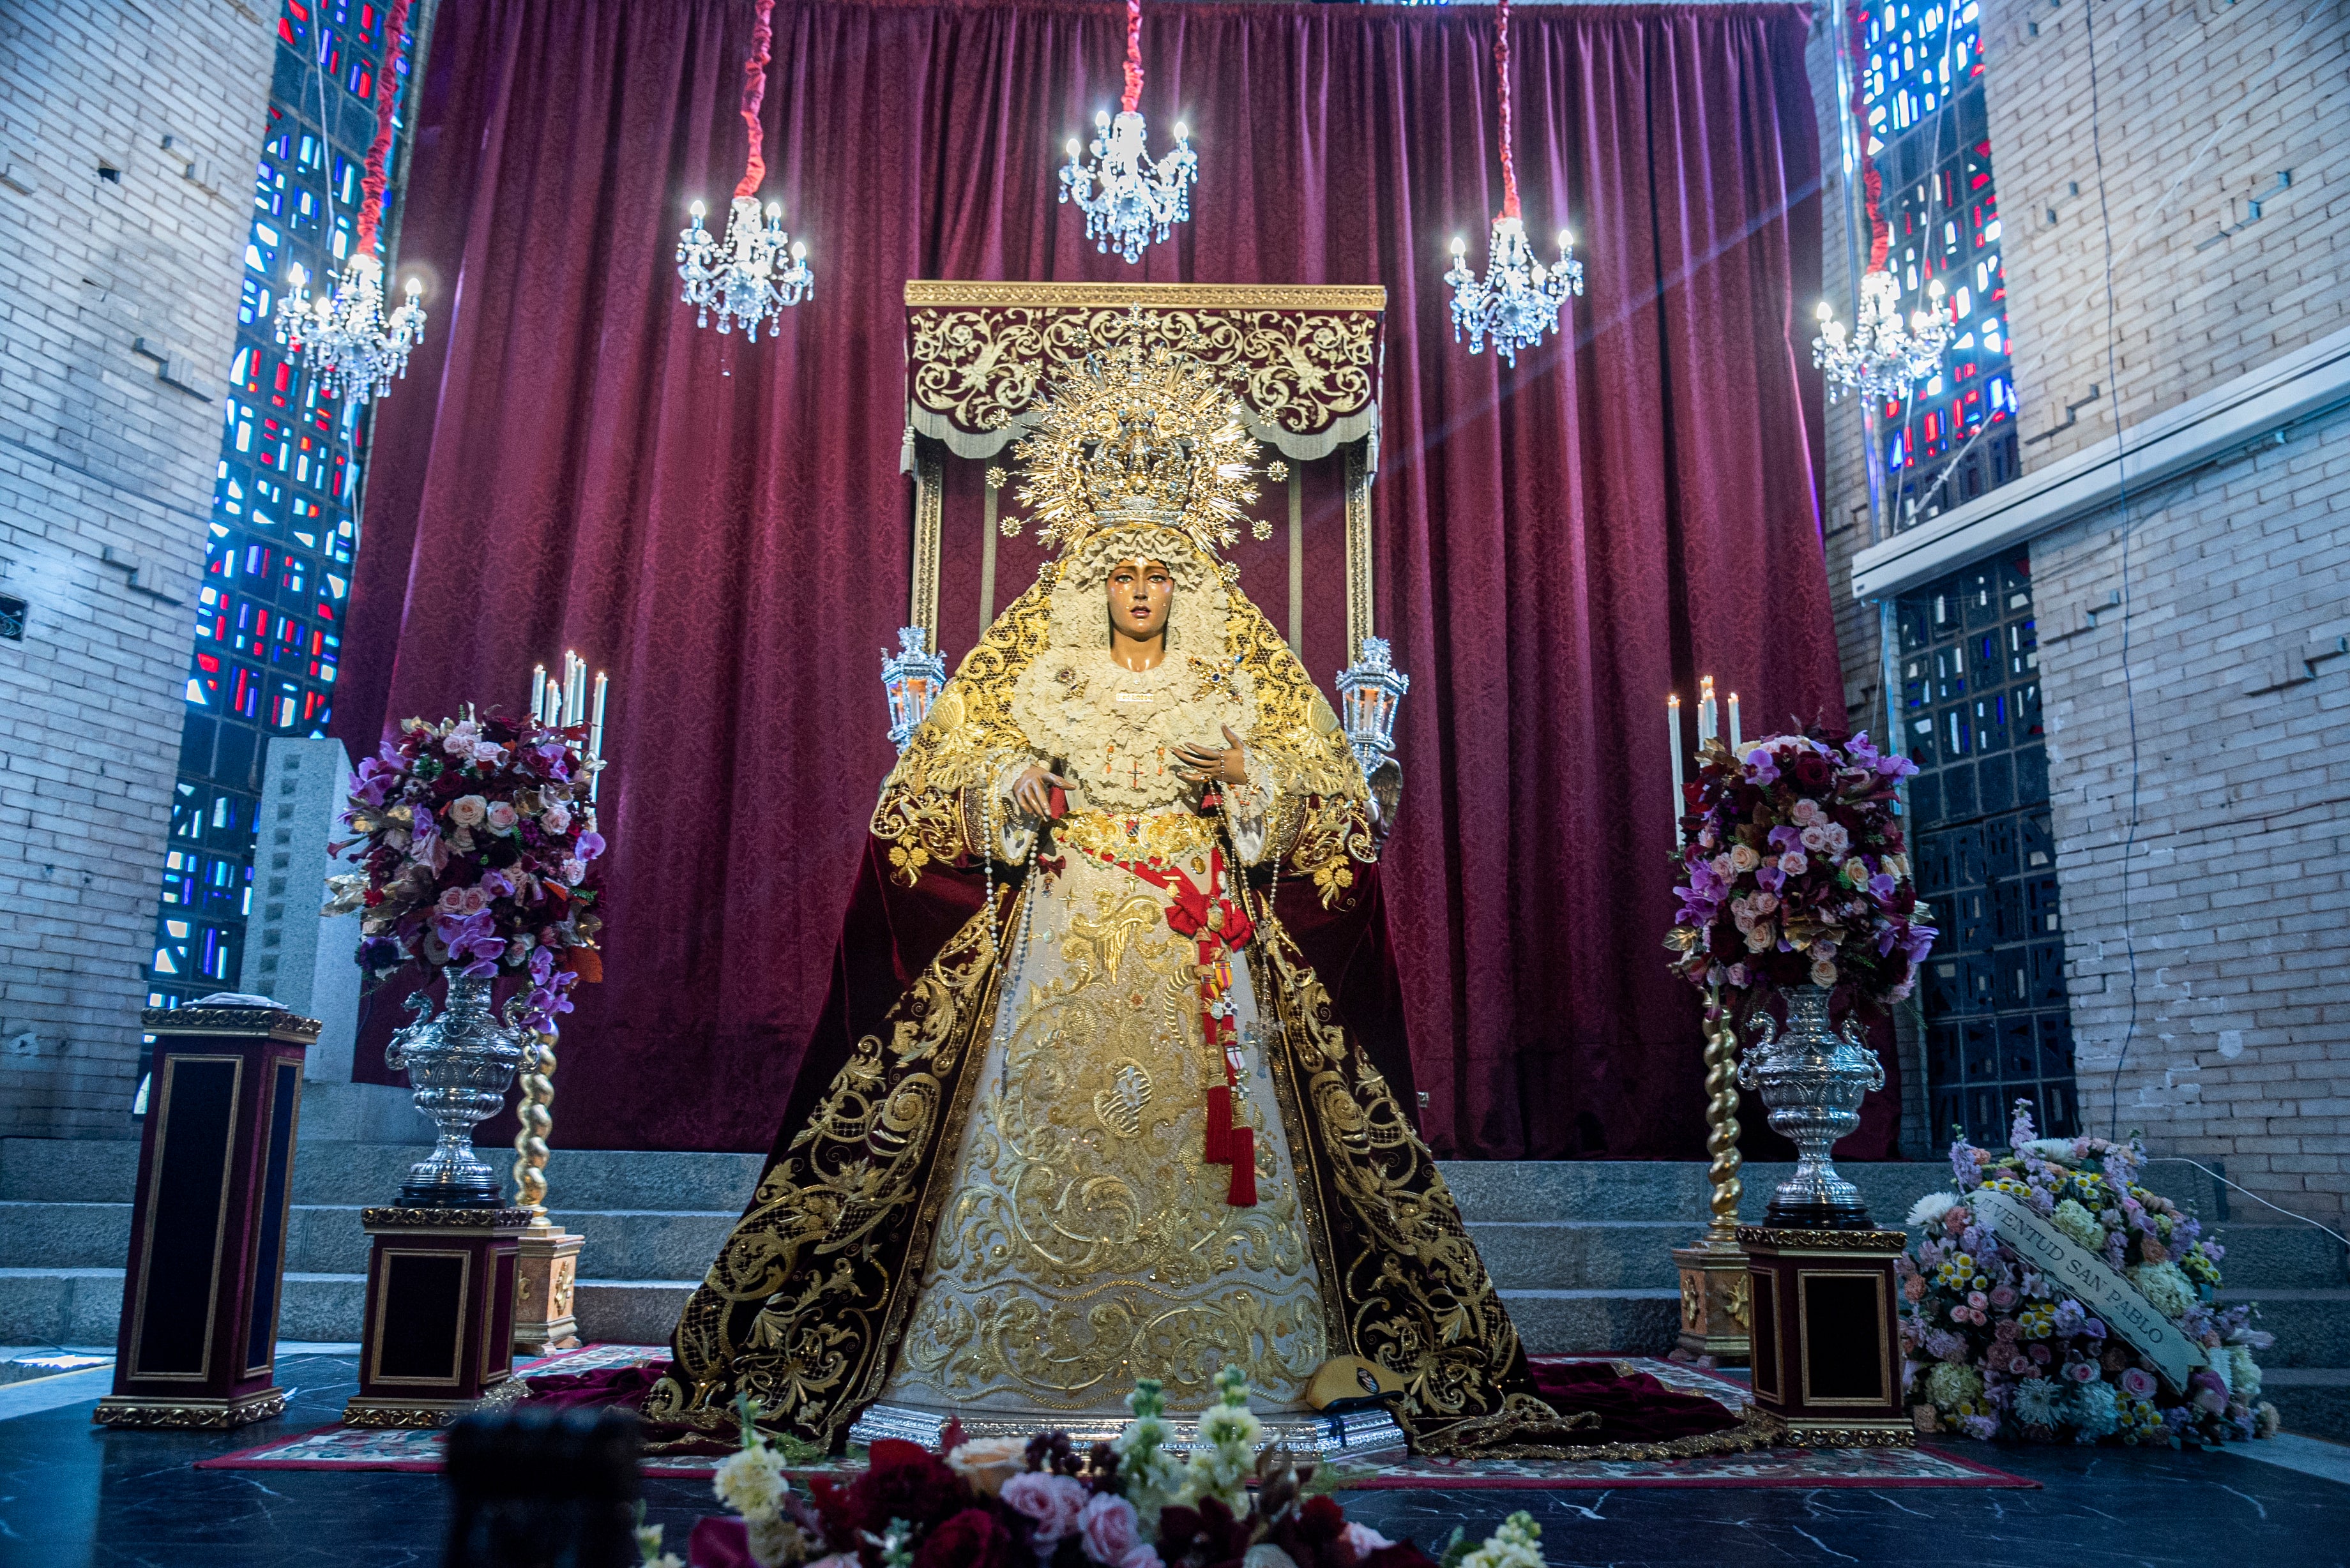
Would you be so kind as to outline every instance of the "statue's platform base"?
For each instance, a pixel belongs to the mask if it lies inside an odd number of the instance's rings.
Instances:
[[[1752,1385],[1756,1409],[1773,1421],[1786,1442],[1811,1447],[1910,1446],[1915,1430],[1901,1403],[1895,1265],[1908,1241],[1904,1231],[1814,1230],[1741,1226],[1736,1234],[1750,1261],[1752,1347]]]
[[[287,1399],[284,1389],[274,1386],[234,1398],[180,1397],[148,1396],[110,1396],[101,1399],[91,1416],[94,1424],[109,1427],[168,1429],[227,1429],[274,1417],[282,1413]]]
[[[1037,1415],[991,1417],[982,1413],[941,1411],[878,1403],[865,1409],[849,1431],[850,1442],[867,1444],[882,1438],[908,1440],[933,1449],[950,1419],[959,1420],[967,1439],[1031,1436],[1045,1426],[1066,1431],[1078,1450],[1118,1438],[1131,1422],[1126,1417],[1063,1417]],[[1334,1414],[1303,1411],[1258,1413],[1264,1428],[1263,1443],[1284,1445],[1294,1453],[1326,1460],[1406,1452],[1409,1444],[1401,1428],[1386,1410],[1375,1408]],[[1173,1431],[1168,1447],[1180,1451],[1197,1447],[1197,1417],[1170,1414],[1166,1418]]]

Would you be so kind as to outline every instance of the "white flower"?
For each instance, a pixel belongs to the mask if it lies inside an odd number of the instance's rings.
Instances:
[[[511,803],[502,800],[489,804],[486,813],[486,825],[494,830],[502,832],[510,830],[515,827],[519,818],[516,809]]]
[[[1370,1527],[1355,1521],[1348,1521],[1343,1538],[1357,1561],[1373,1552],[1391,1546],[1396,1543]]]
[[[492,764],[500,761],[504,755],[504,748],[498,743],[488,742],[478,742],[472,747],[472,760],[477,764]]]
[[[783,1517],[778,1511],[746,1520],[746,1543],[758,1568],[785,1568],[785,1564],[804,1560],[806,1551],[806,1539],[795,1521]]]
[[[1827,853],[1831,858],[1844,855],[1850,845],[1849,832],[1841,825],[1831,822],[1825,825],[1823,831]]]
[[[1510,1515],[1493,1535],[1461,1559],[1458,1568],[1542,1568],[1544,1561],[1539,1543],[1541,1529],[1529,1513],[1520,1511]]]
[[[2262,1372],[2252,1357],[2251,1347],[2243,1345],[2225,1346],[2224,1355],[2230,1366],[2227,1380],[2235,1397],[2249,1405],[2259,1398],[2262,1386]],[[2222,1357],[2222,1352],[2212,1352],[2211,1356],[2215,1366]]]
[[[561,870],[562,880],[567,885],[577,886],[587,875],[587,863],[577,857],[567,857],[562,864]]]
[[[1911,1228],[1935,1227],[1959,1201],[1956,1196],[1947,1191],[1934,1191],[1922,1196],[1908,1212],[1905,1223]]]
[[[478,794],[467,794],[452,801],[447,807],[448,819],[458,826],[467,828],[482,825],[487,818],[488,805],[484,798]]]
[[[2018,1153],[2028,1152],[2046,1161],[2070,1165],[2073,1158],[2074,1142],[2068,1138],[2042,1138],[2025,1142],[2018,1147]]]
[[[1838,972],[1835,962],[1826,961],[1819,961],[1812,963],[1810,974],[1812,983],[1825,987],[1832,987],[1836,983]]]
[[[2175,1263],[2163,1262],[2155,1264],[2140,1264],[2130,1267],[2124,1272],[2151,1305],[2168,1318],[2178,1319],[2196,1304],[2198,1297],[2193,1284]]]
[[[778,1510],[785,1490],[781,1458],[763,1443],[739,1449],[717,1466],[712,1485],[717,1500],[749,1520],[774,1516]]]
[[[1762,858],[1760,853],[1750,845],[1741,843],[1731,848],[1730,857],[1734,871],[1741,874],[1752,871],[1759,867]]]
[[[1731,856],[1725,854],[1714,857],[1711,863],[1711,867],[1717,877],[1727,883],[1735,873],[1734,862]]]
[[[542,826],[546,832],[552,835],[559,836],[567,832],[572,820],[568,806],[559,800],[546,807],[542,816]]]

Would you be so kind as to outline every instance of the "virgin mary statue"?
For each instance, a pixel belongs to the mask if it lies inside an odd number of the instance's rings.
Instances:
[[[1043,421],[1014,449],[1025,470],[1020,499],[1059,556],[983,636],[914,732],[881,792],[829,1003],[756,1195],[683,1313],[645,1413],[663,1425],[728,1430],[744,1394],[765,1426],[829,1446],[880,1435],[932,1439],[951,1417],[971,1436],[1115,1433],[1137,1378],[1160,1379],[1170,1415],[1204,1409],[1225,1366],[1240,1368],[1272,1428],[1311,1432],[1333,1369],[1390,1392],[1395,1420],[1423,1452],[1524,1450],[1609,1442],[1604,1416],[1546,1400],[1441,1177],[1348,1016],[1392,1020],[1394,991],[1376,883],[1380,815],[1330,705],[1217,554],[1236,537],[1258,450],[1207,369],[1137,332],[1057,385]]]

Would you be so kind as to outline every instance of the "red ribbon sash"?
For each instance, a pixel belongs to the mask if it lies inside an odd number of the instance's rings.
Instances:
[[[1254,932],[1246,910],[1226,892],[1225,865],[1220,846],[1210,848],[1209,887],[1204,892],[1178,867],[1120,859],[1096,850],[1097,857],[1170,894],[1167,919],[1174,932],[1195,940],[1201,977],[1199,985],[1203,1038],[1223,1063],[1223,1080],[1206,1090],[1207,1119],[1202,1155],[1204,1163],[1230,1165],[1227,1205],[1246,1208],[1256,1204],[1253,1127],[1234,1122],[1235,1101],[1242,1094],[1236,1048],[1237,1035],[1231,1001],[1231,953],[1241,950]]]

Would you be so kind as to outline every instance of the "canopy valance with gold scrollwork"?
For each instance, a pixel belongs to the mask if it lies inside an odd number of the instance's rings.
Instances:
[[[1036,421],[1055,374],[1125,335],[1130,308],[1141,306],[1149,330],[1180,341],[1230,386],[1252,433],[1295,462],[1309,462],[1366,437],[1365,468],[1376,471],[1385,288],[1379,286],[993,283],[916,280],[905,285],[910,428],[965,459],[990,459]]]

